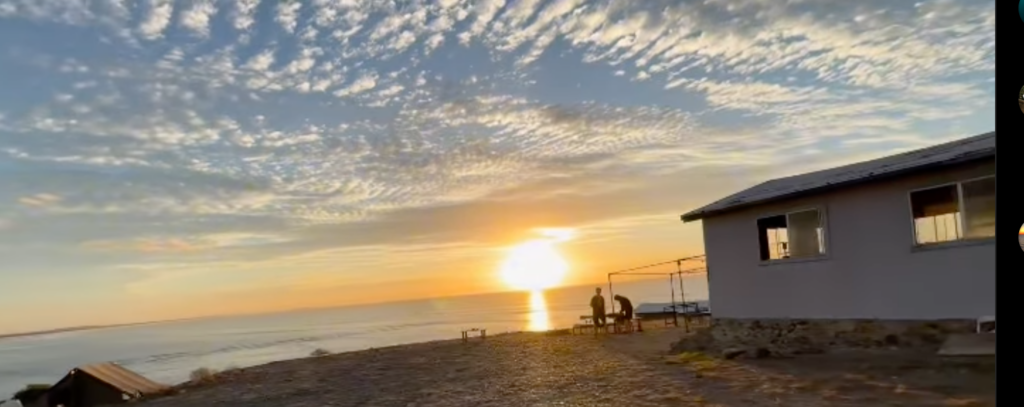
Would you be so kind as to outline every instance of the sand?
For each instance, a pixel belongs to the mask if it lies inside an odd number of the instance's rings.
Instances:
[[[186,387],[178,394],[141,403],[146,407],[246,406],[254,407],[389,406],[862,406],[995,406],[994,358],[949,361],[930,354],[899,351],[842,352],[785,359],[725,360],[701,354],[667,355],[670,344],[683,334],[679,329],[658,329],[630,335],[579,335],[523,333],[494,336],[466,343],[456,340],[393,347],[273,363],[232,372],[216,378],[214,383]]]

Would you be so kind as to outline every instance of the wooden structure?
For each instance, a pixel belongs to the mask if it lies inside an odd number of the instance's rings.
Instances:
[[[475,333],[482,339],[486,339],[486,329],[474,328],[469,329],[461,331],[462,342],[466,342],[469,340],[471,333]]]
[[[74,368],[68,374],[49,389],[47,407],[89,407],[122,403],[167,392],[170,387],[150,380],[115,363],[99,363]]]
[[[48,407],[48,392],[51,386],[47,384],[32,384],[27,386],[23,389],[15,393],[12,399],[17,401],[23,407]]]
[[[668,309],[675,310],[683,310],[687,304],[685,296],[685,287],[683,279],[684,275],[706,274],[705,255],[696,255],[677,259],[672,261],[659,263],[607,273],[609,294],[614,299],[613,277],[622,275],[647,276],[661,276],[668,275],[671,298],[671,302]],[[687,331],[689,330],[689,314],[684,312],[671,312],[672,324],[679,327],[678,315],[682,314]],[[677,270],[666,272],[651,272],[647,269],[675,264]],[[679,302],[676,301],[676,280],[678,280],[679,294]],[[683,268],[684,263],[690,264],[697,263],[696,267]],[[615,300],[611,304],[613,315],[615,312]]]

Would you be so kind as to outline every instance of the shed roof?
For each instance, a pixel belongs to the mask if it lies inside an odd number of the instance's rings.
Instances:
[[[142,376],[115,363],[106,362],[81,366],[71,371],[71,375],[79,371],[89,375],[127,394],[134,395],[150,395],[159,393],[168,389],[168,386],[153,381]]]
[[[971,161],[995,156],[995,131],[917,150],[839,167],[768,181],[726,197],[710,204],[682,215],[682,221],[688,222],[731,211],[744,207],[820,192],[827,189],[868,182],[912,172]]]

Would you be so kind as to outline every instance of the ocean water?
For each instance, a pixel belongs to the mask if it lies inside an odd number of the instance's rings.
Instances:
[[[542,293],[514,292],[257,315],[223,317],[0,339],[0,400],[5,399],[28,383],[55,383],[72,367],[90,363],[114,361],[159,382],[174,384],[187,380],[190,372],[200,367],[221,370],[230,367],[246,367],[281,360],[305,357],[318,348],[339,352],[443,339],[458,339],[462,330],[473,327],[486,328],[489,334],[530,330],[544,330],[570,327],[589,311],[589,299],[593,292],[593,285],[549,290]],[[627,296],[636,305],[646,302],[671,302],[671,295],[667,279],[615,283],[615,293]],[[702,275],[685,278],[687,301],[707,299],[707,280]]]

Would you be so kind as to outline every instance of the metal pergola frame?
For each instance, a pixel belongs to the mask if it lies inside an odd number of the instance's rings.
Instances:
[[[613,286],[613,277],[619,275],[634,275],[661,276],[668,275],[670,278],[669,285],[670,285],[673,316],[673,324],[678,327],[678,312],[676,307],[675,294],[675,280],[678,278],[680,293],[680,304],[685,306],[685,286],[683,280],[683,274],[689,275],[706,273],[706,256],[702,254],[682,258],[674,260],[621,270],[607,273],[609,291],[609,295],[612,299],[611,304],[612,313],[615,313],[615,306]],[[666,272],[643,272],[642,270],[673,264],[676,264],[676,271]],[[692,268],[683,270],[682,267],[683,262],[698,261],[705,264],[705,267]],[[684,322],[688,331],[689,329],[689,322],[688,318],[684,318]]]

